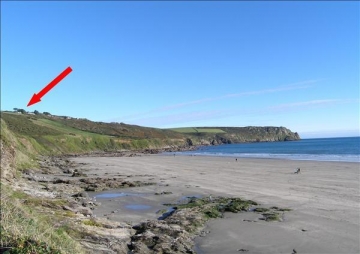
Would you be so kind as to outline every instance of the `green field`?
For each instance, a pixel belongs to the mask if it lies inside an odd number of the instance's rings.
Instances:
[[[42,126],[48,127],[60,132],[63,132],[64,134],[75,135],[94,136],[104,136],[111,137],[113,136],[94,133],[89,132],[80,130],[72,127],[67,126],[59,122],[54,121],[47,119],[39,119],[33,123]]]
[[[226,132],[218,128],[207,128],[189,127],[184,127],[180,128],[170,128],[170,130],[171,130],[182,133],[226,133]]]

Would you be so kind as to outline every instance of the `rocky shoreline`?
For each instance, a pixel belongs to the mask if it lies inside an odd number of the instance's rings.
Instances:
[[[269,139],[259,140],[261,139],[251,140],[233,140],[218,136],[216,136],[213,140],[209,141],[204,139],[200,140],[199,145],[194,145],[194,143],[189,137],[186,142],[188,144],[181,146],[174,146],[159,148],[149,148],[136,150],[110,151],[95,151],[84,153],[70,153],[58,156],[59,158],[64,157],[64,158],[79,157],[132,157],[145,155],[150,154],[155,154],[176,152],[189,151],[194,151],[198,149],[203,146],[217,146],[227,144],[253,143],[266,142],[283,142],[296,141],[301,139],[288,137],[283,140]]]
[[[58,156],[56,157],[61,158],[83,157],[133,157],[151,154],[158,154],[168,152],[193,151],[198,149],[200,147],[198,146],[172,146],[174,147],[156,148],[150,148],[146,149],[134,150],[128,151],[130,150],[118,151],[97,151],[85,153],[78,154],[76,153],[71,153]]]
[[[186,203],[178,203],[168,204],[171,208],[171,212],[165,210],[160,212],[160,217],[156,220],[145,220],[135,225],[126,222],[111,220],[107,217],[103,218],[97,217],[93,212],[101,203],[90,197],[88,193],[109,190],[130,190],[134,187],[140,187],[156,185],[156,182],[138,180],[138,178],[148,178],[152,175],[140,174],[135,176],[118,174],[107,177],[106,171],[100,176],[87,175],[86,164],[73,162],[71,157],[65,156],[58,157],[42,157],[39,163],[39,169],[28,169],[23,171],[23,181],[19,181],[14,188],[23,191],[33,198],[25,198],[24,202],[32,203],[37,198],[42,200],[38,205],[37,209],[42,209],[49,214],[58,214],[61,218],[58,223],[59,227],[67,227],[70,235],[78,240],[88,253],[194,253],[194,237],[199,235],[203,236],[207,233],[203,229],[207,220],[214,218],[221,218],[224,212],[246,212],[258,204],[252,201],[233,198],[217,197],[206,197],[202,198],[190,197]],[[128,157],[146,155],[146,153],[122,153],[121,156]],[[276,220],[280,220],[279,213],[272,209],[272,212]],[[153,195],[168,194],[172,192],[153,193]],[[263,214],[269,213],[269,209],[262,210]],[[253,208],[250,212],[257,212]],[[112,157],[116,154],[107,154]]]

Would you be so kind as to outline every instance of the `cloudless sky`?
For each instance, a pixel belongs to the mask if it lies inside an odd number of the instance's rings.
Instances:
[[[359,56],[360,2],[309,2],[282,2],[204,1],[108,2],[97,1],[81,2],[19,2],[1,1],[1,110],[11,110],[15,107],[38,111],[108,122],[114,121],[160,128],[190,126],[284,126],[300,133],[301,137],[359,136]],[[38,92],[70,65],[73,71],[43,98],[41,102],[30,107],[26,107],[32,95]]]

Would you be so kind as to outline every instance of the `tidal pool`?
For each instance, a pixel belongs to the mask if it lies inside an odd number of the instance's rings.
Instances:
[[[128,204],[130,205],[125,205],[125,208],[132,210],[146,210],[151,208],[153,206],[148,205],[138,204]]]
[[[143,196],[143,194],[136,193],[122,192],[120,193],[105,193],[96,195],[93,197],[100,198],[114,198],[119,197],[136,196]]]

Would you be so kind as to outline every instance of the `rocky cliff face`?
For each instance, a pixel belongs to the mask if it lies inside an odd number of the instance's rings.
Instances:
[[[293,132],[285,127],[255,127],[251,126],[249,127],[216,127],[222,130],[225,132],[223,133],[211,134],[207,134],[199,138],[193,138],[191,142],[195,144],[206,145],[210,145],[229,144],[233,143],[254,142],[266,142],[287,141],[291,141],[300,140],[300,136],[297,132]]]

